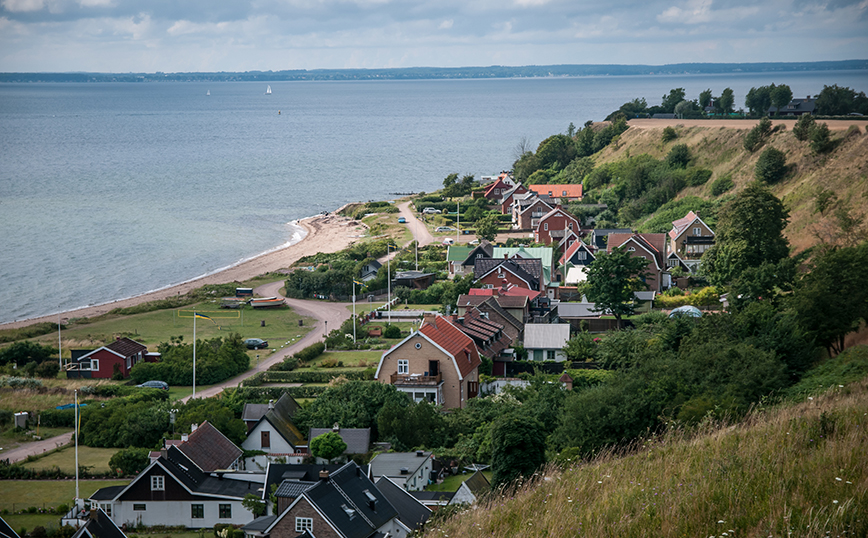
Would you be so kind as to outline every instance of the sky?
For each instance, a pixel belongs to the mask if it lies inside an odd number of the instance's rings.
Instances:
[[[569,64],[661,64],[688,62],[742,62],[842,60],[868,58],[868,0],[124,0],[0,0],[0,72],[142,72],[231,71],[342,68],[505,66]]]

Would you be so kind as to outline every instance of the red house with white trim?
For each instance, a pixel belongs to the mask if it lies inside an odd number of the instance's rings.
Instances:
[[[548,246],[555,242],[559,242],[564,238],[568,231],[572,231],[576,232],[580,231],[580,224],[579,220],[569,213],[562,209],[560,205],[556,205],[553,209],[540,218],[534,231],[534,240],[538,243],[543,243]]]
[[[110,344],[89,352],[72,360],[66,367],[67,378],[79,378],[110,379],[114,374],[116,367],[125,379],[129,377],[132,367],[145,360],[148,354],[147,347],[128,338],[124,337],[118,339]]]
[[[608,236],[607,247],[607,252],[611,253],[613,248],[620,247],[626,249],[632,256],[645,258],[649,262],[645,271],[649,274],[642,278],[650,291],[659,292],[663,291],[663,276],[666,271],[665,263],[667,234],[659,233],[625,234],[612,233]]]

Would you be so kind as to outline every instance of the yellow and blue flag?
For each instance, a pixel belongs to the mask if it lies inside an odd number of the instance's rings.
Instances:
[[[213,323],[218,326],[218,330],[220,327],[211,317],[198,313],[194,312],[194,318],[210,320]]]
[[[362,282],[358,281],[354,279],[353,282],[358,285],[361,286],[363,286],[366,285]]]

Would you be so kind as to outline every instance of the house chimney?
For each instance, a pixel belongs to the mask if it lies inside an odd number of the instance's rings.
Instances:
[[[274,400],[272,398],[268,403],[268,408],[269,410],[273,410],[275,408],[274,404]]]
[[[328,481],[329,477],[329,472],[327,469],[324,469],[320,470],[319,475],[320,480]]]
[[[181,439],[182,443],[187,442],[188,440],[188,434],[185,433],[181,435]]]
[[[98,509],[96,508],[92,508],[89,513],[89,519],[94,520],[94,521],[98,519]]]
[[[417,450],[416,452],[416,456],[419,457],[424,457],[424,451],[422,450]]]
[[[339,432],[340,430],[339,423],[334,423],[332,428],[332,432]]]
[[[200,425],[193,423],[195,424],[191,424],[191,433],[197,430],[199,426]]]

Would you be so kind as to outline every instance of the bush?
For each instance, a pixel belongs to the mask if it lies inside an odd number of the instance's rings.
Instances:
[[[666,163],[672,168],[686,168],[690,159],[690,153],[686,144],[679,144],[672,147],[666,158]]]
[[[390,338],[395,339],[401,337],[401,332],[399,326],[389,324],[386,328],[383,333],[384,338]]]
[[[61,410],[53,409],[46,410],[40,411],[40,424],[45,427],[73,427],[74,423],[75,409],[65,409]]]
[[[760,148],[765,142],[768,137],[772,132],[772,121],[767,117],[763,117],[758,124],[746,136],[744,140],[744,148],[750,152],[754,152]]]
[[[149,449],[145,448],[126,448],[118,451],[109,459],[109,466],[112,470],[116,470],[121,474],[125,476],[133,476],[146,468],[150,462],[149,457]]]
[[[818,126],[812,131],[810,139],[810,148],[816,153],[820,154],[825,153],[831,150],[833,145],[831,139],[831,134],[827,124],[823,123]]]
[[[670,126],[668,126],[663,129],[662,137],[661,137],[664,143],[677,139],[678,135],[674,128]]]
[[[687,176],[687,184],[691,186],[699,186],[703,185],[710,179],[712,175],[712,171],[710,170],[694,167],[689,170]]]
[[[735,186],[733,181],[730,175],[726,175],[721,177],[714,181],[711,185],[711,194],[714,196],[719,196],[724,193],[730,190]]]
[[[45,361],[38,365],[35,372],[37,377],[51,379],[56,378],[60,370],[60,367],[58,363],[53,361]]]
[[[802,114],[798,119],[793,129],[793,132],[796,138],[800,141],[805,141],[809,139],[813,131],[816,127],[816,122],[812,114]]]
[[[301,364],[313,360],[322,354],[325,350],[325,344],[322,342],[317,342],[301,350],[293,355]]]
[[[774,148],[767,148],[760,156],[755,167],[755,178],[758,180],[767,184],[773,184],[779,182],[787,174],[786,155],[781,151]]]

